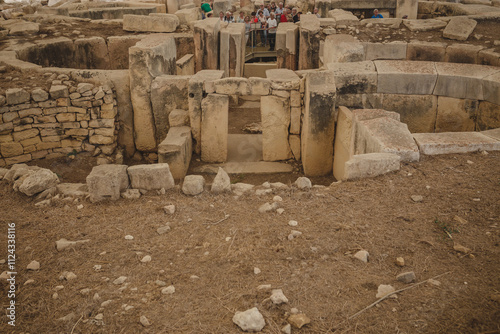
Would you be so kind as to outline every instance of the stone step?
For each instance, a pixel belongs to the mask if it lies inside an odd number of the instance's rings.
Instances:
[[[256,162],[262,160],[262,134],[228,134],[228,149],[227,162]]]
[[[500,150],[500,141],[478,132],[446,132],[442,133],[422,133],[412,134],[422,154],[431,155],[462,153],[474,152],[479,150],[494,151]]]
[[[489,137],[500,141],[500,128],[496,128],[496,129],[487,130],[483,131],[481,131],[481,133]]]
[[[221,167],[229,174],[259,174],[282,173],[289,173],[293,171],[293,167],[285,163],[260,161],[258,162],[229,162],[221,164],[213,164],[205,165],[197,167],[192,171],[195,173],[200,173],[215,174],[218,172],[218,168]]]

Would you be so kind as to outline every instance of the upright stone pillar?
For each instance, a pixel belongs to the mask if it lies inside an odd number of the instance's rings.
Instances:
[[[311,14],[301,15],[300,20],[300,40],[299,63],[299,70],[319,68],[319,60],[320,38],[319,34],[320,30],[320,22],[316,15]]]
[[[195,60],[195,73],[204,69],[218,69],[219,45],[219,38],[220,22],[219,18],[208,18],[208,19],[197,21],[194,26],[194,30]]]
[[[286,160],[291,158],[291,150],[288,139],[290,120],[290,99],[270,95],[261,97],[261,112],[262,134],[262,138],[263,160],[268,161],[273,161]]]
[[[228,95],[214,94],[208,94],[207,97],[202,100],[201,107],[202,111],[201,132],[201,159],[205,162],[225,162],[227,159],[228,122],[229,99]]]
[[[153,34],[146,37],[129,49],[129,64],[130,84],[131,100],[134,111],[134,131],[136,148],[141,151],[148,152],[152,152],[156,150],[157,144],[155,136],[155,126],[150,94],[151,84],[155,77],[165,74],[175,75],[176,71],[176,46],[174,38],[166,34]]]
[[[235,23],[227,25],[227,27],[221,29],[220,34],[220,69],[224,71],[225,77],[242,77],[245,60],[245,46],[246,42],[245,35],[245,23]]]
[[[315,3],[315,7],[318,8],[318,13],[320,14],[321,18],[327,18],[328,16],[328,12],[330,11],[331,7],[331,0],[316,0]]]
[[[278,68],[286,68],[292,70],[297,70],[298,55],[298,51],[299,27],[293,23],[288,22],[286,23],[280,23],[277,30],[276,37],[277,65]]]
[[[213,3],[213,8],[214,16],[218,18],[221,11],[225,13],[226,11],[230,10],[232,6],[231,4],[231,0],[215,0]]]
[[[417,19],[418,7],[418,0],[396,0],[396,18],[401,18],[405,15],[407,15],[409,20],[410,19]]]
[[[332,173],[333,153],[333,143],[335,131],[334,127],[335,123],[335,109],[336,89],[333,71],[325,71],[307,74],[305,82],[305,95],[304,100],[305,106],[305,110],[301,135],[301,155],[305,175],[310,176],[317,176],[326,175]]]

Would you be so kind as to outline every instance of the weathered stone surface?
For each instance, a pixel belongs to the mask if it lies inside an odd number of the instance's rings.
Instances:
[[[52,85],[49,91],[50,95],[51,99],[65,98],[69,96],[68,87],[64,85]]]
[[[496,129],[484,130],[486,131],[481,131],[481,135],[482,134],[493,139],[500,141],[500,128],[494,128]],[[0,174],[1,176],[1,171]]]
[[[159,164],[137,165],[128,167],[127,171],[130,178],[130,183],[132,188],[136,189],[155,190],[165,189],[166,190],[173,188],[175,185],[168,163],[157,163]]]
[[[491,67],[479,65],[465,64],[441,63],[436,63],[435,65],[438,73],[438,77],[434,91],[435,96],[436,95],[460,98],[474,99],[483,100],[483,79],[488,76],[496,73],[500,73],[500,69],[496,67]]]
[[[177,75],[194,75],[195,73],[195,61],[194,54],[187,54],[182,57],[176,61],[176,67]]]
[[[500,66],[500,53],[495,51],[495,49],[485,49],[487,50],[482,50],[478,52],[477,64],[484,65],[496,66]]]
[[[188,126],[189,126],[189,115],[188,110],[179,109],[175,109],[170,112],[168,120],[171,127]]]
[[[234,323],[240,327],[243,331],[254,332],[259,332],[263,329],[266,324],[264,318],[255,306],[254,308],[247,310],[243,312],[236,312],[232,319]]]
[[[467,40],[470,35],[474,30],[477,24],[477,21],[470,19],[466,17],[452,17],[448,24],[443,32],[443,37],[446,38],[456,40],[463,41]]]
[[[236,95],[250,95],[250,89],[249,80],[245,78],[237,77],[233,77],[229,78],[225,78],[218,80],[214,82],[215,91],[217,94]]]
[[[191,8],[181,9],[175,12],[175,15],[178,17],[180,26],[181,25],[187,25],[192,22],[196,21],[201,20],[201,12],[200,8],[196,7],[198,8]]]
[[[191,128],[184,126],[180,127],[171,127],[165,139],[158,147],[158,163],[168,163],[172,175],[174,179],[181,179],[186,175],[192,156],[192,145]]]
[[[26,35],[37,34],[39,31],[39,23],[22,21],[21,22],[13,24],[8,27],[8,34],[11,36],[22,35]]]
[[[461,153],[473,152],[481,150],[491,151],[496,150],[500,150],[500,142],[494,139],[477,132],[448,132],[444,133],[422,133],[412,134],[422,154],[431,155]]]
[[[403,42],[395,41],[397,42],[385,43],[375,43],[367,42],[363,43],[364,47],[365,57],[366,60],[403,60],[407,58],[407,43]]]
[[[78,183],[61,183],[56,185],[57,191],[59,193],[63,195],[64,196],[79,197],[83,197],[87,195],[88,195],[88,188],[86,184]]]
[[[435,129],[435,132],[456,132],[475,131],[475,123],[474,118],[476,120],[479,103],[477,100],[451,98],[443,96],[438,96],[438,104]]]
[[[374,63],[371,61],[361,61],[363,62],[347,63],[331,63],[327,64],[327,68],[333,71],[335,80],[335,84],[338,94],[353,94],[376,93],[377,89],[377,74]]]
[[[355,126],[352,112],[347,108],[339,105],[337,120],[336,133],[334,145],[333,172],[334,177],[338,180],[342,180],[346,179],[345,163],[354,155],[354,136]]]
[[[298,70],[311,69],[319,68],[319,59],[320,37],[319,39],[320,23],[319,18],[312,14],[305,14],[300,17],[299,45],[301,46],[301,51],[299,54]]]
[[[40,169],[34,171],[28,172],[27,176],[19,187],[19,191],[23,193],[28,196],[32,196],[54,186],[59,183],[59,179],[57,175],[51,171],[47,169],[40,168]]]
[[[217,17],[209,18],[204,20],[196,21],[194,25],[194,32],[195,56],[196,72],[206,69],[217,69],[219,54],[219,33],[221,21]]]
[[[201,107],[202,111],[201,134],[201,157],[203,161],[210,162],[222,162],[226,161],[227,157],[228,120],[229,99],[227,95],[209,94],[202,102]]]
[[[175,64],[176,52],[175,40],[167,35],[159,34],[154,34],[145,38],[129,49],[129,60],[130,86],[131,98],[134,111],[134,123],[135,143],[138,150],[143,151],[150,152],[155,150],[157,145],[155,134],[155,126],[153,112],[151,105],[151,99],[149,94],[151,83],[154,78],[163,74],[176,74],[176,69]]]
[[[175,31],[179,25],[179,19],[176,15],[170,14],[165,14],[161,15],[146,16],[142,15],[123,15],[123,30],[127,31],[144,32],[165,32],[163,33],[175,32]]]
[[[182,190],[184,194],[194,196],[200,194],[204,191],[205,180],[203,176],[199,175],[187,175],[184,179],[182,187]]]
[[[310,319],[307,315],[303,314],[292,314],[287,319],[290,324],[296,328],[300,329],[301,328],[306,325],[310,323],[311,320]]]
[[[417,19],[418,9],[418,0],[396,0],[396,10],[395,17],[397,18],[401,18],[406,15],[408,19]]]
[[[437,78],[437,72],[435,68],[435,64],[431,62],[389,61],[391,60],[379,60],[374,61],[378,74],[377,93],[405,94],[412,95],[417,94],[424,95],[433,93],[434,88]]]
[[[495,104],[500,105],[500,72],[495,73],[482,78],[482,84],[483,96],[484,100]]]
[[[17,156],[23,154],[23,146],[18,142],[8,142],[0,144],[0,152],[2,156],[6,158],[8,157],[12,157]]]
[[[291,158],[291,151],[288,140],[288,130],[290,123],[290,110],[289,101],[290,100],[274,96],[262,96],[261,101],[262,138],[263,159],[266,161],[273,161],[286,160]]]
[[[341,9],[334,9],[329,11],[328,12],[328,17],[333,18],[335,19],[337,27],[339,25],[354,25],[358,24],[359,20],[356,16],[352,14],[352,12]]]
[[[375,118],[375,119],[359,121],[355,139],[356,143],[355,154],[374,153],[393,153],[399,155],[402,161],[410,162],[419,160],[419,151],[406,124],[397,121],[391,118],[385,117]]]
[[[326,175],[332,172],[333,152],[333,142],[335,130],[335,109],[336,91],[334,75],[332,71],[325,71],[309,74],[306,78],[304,103],[305,107],[301,137],[301,157],[305,175],[312,176]]]
[[[78,39],[74,41],[75,55],[75,62],[77,68],[86,69],[90,69],[94,68],[101,69],[110,69],[111,67],[107,44],[104,38],[95,36],[94,37],[84,38]]]
[[[455,44],[447,45],[445,57],[445,62],[452,63],[462,63],[477,64],[478,54],[485,47],[478,45],[464,44]]]
[[[445,27],[446,27],[447,23],[443,21],[435,19],[420,19],[418,20],[404,20],[403,23],[409,30],[413,32],[419,31],[427,31],[441,29]]]
[[[410,132],[434,132],[436,117],[438,96],[432,95],[410,95],[388,94],[383,94],[383,101],[382,105],[384,109],[394,111],[401,115],[401,122],[406,123]]]
[[[293,156],[297,161],[301,161],[301,142],[300,135],[290,135],[289,138],[289,143]]]
[[[447,47],[446,43],[431,42],[417,41],[412,41],[407,44],[407,60],[423,61],[427,61],[444,62],[445,60],[446,47]]]
[[[45,101],[48,99],[49,95],[45,90],[39,88],[34,90],[33,90],[31,95],[32,95],[33,100],[36,102],[40,102]]]
[[[355,155],[344,164],[345,171],[342,178],[339,180],[348,180],[362,178],[373,177],[401,169],[400,168],[400,162],[401,158],[397,155],[392,153],[366,153],[368,154]]]
[[[477,116],[478,114],[477,125],[478,130],[485,130],[489,129],[500,128],[500,105],[492,103],[485,101],[480,101]]]
[[[86,180],[89,192],[91,202],[97,202],[105,200],[119,200],[121,192],[127,188],[129,184],[129,178],[127,172],[127,165],[118,165],[108,164],[94,167],[91,172],[87,177]]]
[[[30,93],[20,88],[11,88],[6,90],[6,100],[7,104],[11,105],[24,103],[30,101]]]
[[[213,182],[211,187],[211,191],[215,193],[230,192],[231,192],[231,185],[229,175],[220,167],[219,166],[218,172]]]
[[[299,34],[299,27],[292,22],[279,23],[276,34],[277,67],[280,69],[283,68],[294,70],[298,69],[298,56]]]
[[[220,69],[224,71],[226,77],[239,77],[243,76],[243,70],[245,62],[245,47],[246,43],[245,30],[245,23],[233,23],[235,24],[230,24],[220,30]]]
[[[112,36],[108,37],[107,42],[107,46],[109,57],[109,63],[110,69],[114,70],[121,69],[128,69],[129,64],[128,49],[133,46],[138,42],[146,36],[142,35],[129,35],[127,36]]]
[[[274,90],[298,90],[300,87],[300,79],[297,74],[293,71],[286,69],[271,69],[266,71],[266,77],[271,83],[271,88]]]
[[[415,281],[416,280],[416,276],[414,272],[412,271],[410,272],[405,272],[398,275],[397,275],[396,279],[404,283],[411,283]]]
[[[334,34],[326,37],[324,47],[324,51],[323,62],[326,64],[336,62],[344,63],[351,62],[357,62],[365,60],[365,51],[362,43],[357,40],[353,36],[345,34]]]

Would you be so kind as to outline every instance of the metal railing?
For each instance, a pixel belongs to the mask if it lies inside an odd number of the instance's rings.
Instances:
[[[270,48],[269,40],[270,41],[268,30],[268,28],[261,28],[261,23],[251,23],[252,27],[248,33],[248,37],[246,45],[245,62],[252,59],[257,58],[277,57],[276,46],[276,34],[277,33],[271,34],[274,35],[274,50],[265,50],[260,49],[263,47]],[[273,28],[276,32],[277,27]],[[259,43],[256,42],[259,41]]]

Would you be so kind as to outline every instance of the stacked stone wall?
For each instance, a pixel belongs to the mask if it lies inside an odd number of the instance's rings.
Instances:
[[[110,155],[114,152],[117,145],[117,123],[114,119],[117,114],[117,105],[114,91],[108,86],[95,86],[89,83],[81,83],[77,85],[65,84],[59,80],[53,83],[49,91],[38,88],[31,90],[16,88],[7,89],[4,95],[0,95],[0,167],[26,162],[37,159],[61,157],[83,151],[90,151]]]

